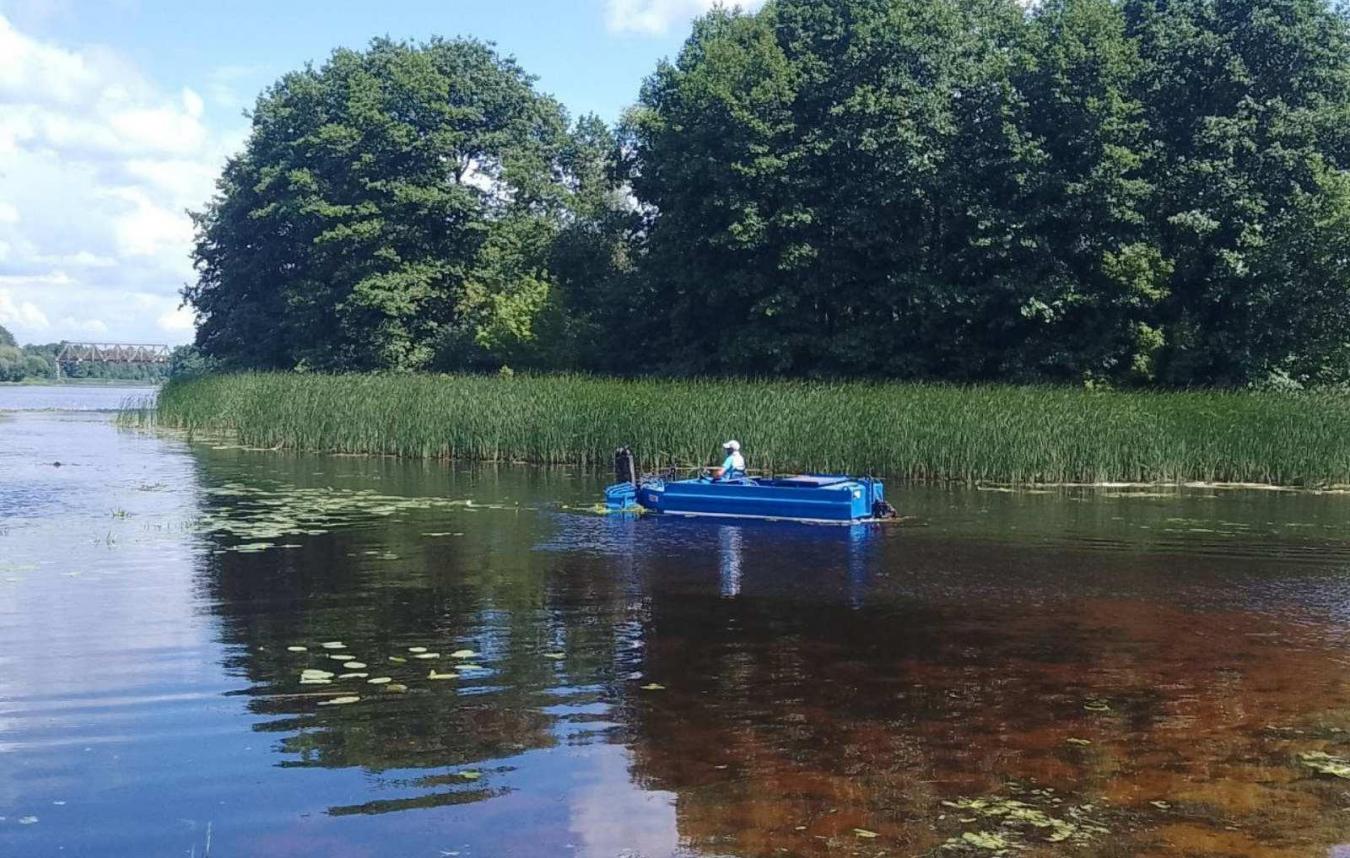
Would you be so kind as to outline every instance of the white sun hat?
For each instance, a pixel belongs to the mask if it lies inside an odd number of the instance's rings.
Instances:
[[[729,449],[733,451],[739,451],[741,446],[739,442],[735,440],[730,440],[723,444],[723,449]]]

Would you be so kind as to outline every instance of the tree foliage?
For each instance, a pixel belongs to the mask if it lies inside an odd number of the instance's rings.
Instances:
[[[207,354],[242,365],[370,369],[412,369],[430,366],[443,351],[464,356],[532,338],[531,321],[550,296],[545,267],[549,234],[567,194],[557,174],[568,131],[562,107],[535,92],[526,72],[479,41],[438,39],[415,45],[380,39],[363,52],[339,50],[322,66],[288,74],[259,98],[245,152],[228,162],[212,204],[196,216],[198,281],[185,294],[199,316],[198,343]]]
[[[755,14],[717,9],[698,20],[677,58],[658,66],[617,129],[588,116],[574,125],[515,63],[475,41],[377,42],[285,77],[260,97],[247,150],[229,163],[212,204],[197,217],[199,279],[185,294],[200,317],[198,344],[206,355],[233,365],[330,369],[455,369],[509,365],[633,372],[726,373],[1183,385],[1346,382],[1350,375],[1350,21],[1326,0],[1050,0],[1028,7],[1014,0],[770,0]]]

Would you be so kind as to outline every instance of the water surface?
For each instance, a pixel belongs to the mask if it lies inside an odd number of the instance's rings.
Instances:
[[[1031,493],[925,488],[892,492],[909,518],[899,526],[850,529],[601,517],[588,512],[604,480],[561,469],[461,467],[389,459],[284,455],[118,431],[105,412],[0,413],[0,856],[158,856],[214,855],[303,856],[1251,855],[1328,855],[1350,838],[1350,784],[1308,763],[1350,757],[1350,497],[1286,492],[1063,491]]]

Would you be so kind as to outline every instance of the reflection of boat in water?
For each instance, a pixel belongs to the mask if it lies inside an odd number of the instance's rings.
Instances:
[[[715,479],[706,475],[685,479],[657,476],[637,477],[631,452],[622,448],[616,455],[616,472],[622,481],[606,489],[606,506],[611,509],[641,508],[654,513],[684,516],[762,519],[827,524],[858,524],[893,517],[896,511],[885,500],[883,483],[875,478],[840,475],[745,476],[726,479]]]

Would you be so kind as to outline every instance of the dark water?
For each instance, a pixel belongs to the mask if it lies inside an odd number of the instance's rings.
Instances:
[[[603,480],[562,470],[452,467],[381,459],[284,455],[119,432],[105,413],[0,413],[0,856],[202,856],[226,856],[1329,855],[1350,838],[1350,781],[1328,774],[1350,751],[1350,496],[1269,492],[1006,492],[928,489],[892,492],[912,519],[891,528],[845,529],[604,518],[576,508],[594,503]],[[305,669],[333,673],[328,682],[300,683]]]

